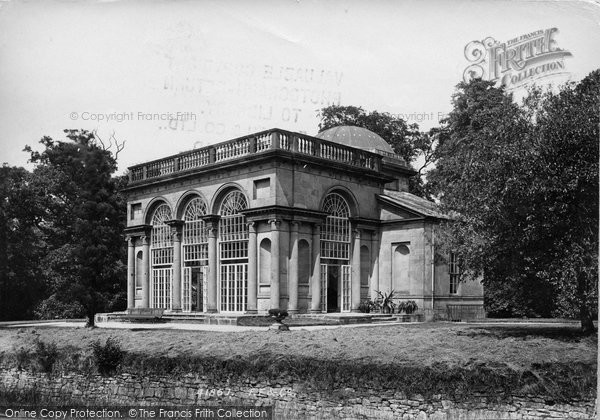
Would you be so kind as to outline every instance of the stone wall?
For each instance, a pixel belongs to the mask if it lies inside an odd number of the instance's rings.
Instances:
[[[191,373],[179,376],[141,376],[125,373],[112,377],[77,374],[48,375],[21,370],[4,368],[0,370],[0,384],[8,391],[26,391],[36,388],[45,399],[58,404],[76,400],[105,405],[195,405],[204,406],[237,405],[274,406],[274,418],[281,419],[413,419],[426,420],[459,419],[463,420],[508,419],[541,419],[568,418],[587,419],[594,418],[594,400],[579,400],[566,403],[554,403],[535,396],[510,396],[499,404],[492,395],[475,395],[467,402],[455,402],[438,394],[428,401],[420,395],[410,396],[388,389],[365,388],[359,389],[341,388],[326,392],[313,390],[301,383],[294,383],[289,377],[274,381],[260,381],[250,378],[232,384],[226,380]]]

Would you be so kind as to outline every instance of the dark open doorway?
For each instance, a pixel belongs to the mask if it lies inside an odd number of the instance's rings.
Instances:
[[[340,270],[340,266],[334,265],[329,265],[327,271],[327,312],[340,312],[339,301],[339,290]]]
[[[191,302],[191,308],[192,312],[203,312],[203,273],[201,267],[192,267],[191,274],[192,291]]]

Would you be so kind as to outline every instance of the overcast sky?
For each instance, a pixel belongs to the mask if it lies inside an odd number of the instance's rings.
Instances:
[[[450,97],[469,63],[463,52],[469,42],[491,37],[501,43],[540,30],[555,28],[554,44],[572,54],[564,59],[565,67],[559,76],[542,79],[544,83],[558,84],[568,79],[576,81],[600,66],[600,7],[597,2],[573,1],[350,1],[264,1],[0,1],[0,162],[24,166],[28,155],[21,151],[26,144],[34,146],[44,134],[62,140],[64,128],[96,129],[105,140],[113,133],[119,141],[126,140],[126,147],[119,157],[120,171],[133,164],[274,127],[313,134],[319,132],[316,111],[332,102],[403,115],[408,122],[417,122],[423,130],[438,124],[438,119],[450,111]]]

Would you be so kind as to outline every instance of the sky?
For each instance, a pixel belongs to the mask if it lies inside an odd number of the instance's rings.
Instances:
[[[600,66],[600,3],[589,1],[469,1],[465,0],[373,1],[342,0],[168,1],[56,1],[50,0],[0,1],[0,162],[20,166],[27,165],[28,154],[22,151],[26,144],[41,150],[38,140],[47,135],[57,140],[64,139],[63,129],[79,128],[94,130],[106,141],[112,136],[126,146],[119,156],[119,173],[132,165],[274,127],[315,135],[318,131],[318,110],[331,104],[352,105],[397,115],[425,130],[435,126],[451,109],[451,97],[469,63],[464,50],[469,43],[490,37],[503,44],[554,28],[553,46],[564,50],[561,69],[536,79],[538,84],[558,86],[568,80],[578,81]],[[512,87],[517,94],[523,87]]]

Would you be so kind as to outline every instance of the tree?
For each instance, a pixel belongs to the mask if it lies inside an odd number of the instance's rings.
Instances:
[[[435,136],[433,132],[425,134],[419,132],[417,124],[408,125],[403,119],[384,112],[373,111],[367,114],[361,107],[350,106],[331,105],[322,109],[319,114],[321,121],[319,125],[319,132],[330,128],[343,125],[351,125],[365,128],[379,135],[391,145],[395,152],[407,162],[412,164],[420,155],[425,162],[417,169],[418,174],[409,180],[409,192],[424,197],[429,197],[423,181],[423,171],[432,161]]]
[[[31,173],[23,168],[4,165],[0,169],[0,235],[0,320],[13,320],[30,319],[33,315],[33,309],[43,294],[43,284],[40,280],[41,276],[40,262],[45,252],[45,242],[39,226],[43,219],[44,213],[39,193],[31,182]]]
[[[440,236],[443,249],[458,252],[464,279],[483,276],[488,309],[504,315],[532,316],[573,315],[575,306],[585,332],[593,330],[591,319],[596,300],[598,203],[598,103],[600,95],[598,75],[596,71],[577,86],[566,86],[557,94],[534,89],[523,106],[518,106],[502,88],[495,88],[492,83],[480,80],[459,84],[445,130],[449,135],[442,136],[436,152],[438,160],[428,179],[446,211],[455,215],[455,220],[444,225]]]
[[[56,301],[66,303],[75,302],[83,308],[89,325],[93,326],[95,313],[110,308],[116,297],[122,299],[125,287],[124,261],[125,251],[123,232],[126,212],[125,201],[119,191],[122,180],[112,176],[116,169],[116,161],[111,152],[98,144],[94,134],[83,130],[64,130],[69,142],[56,142],[46,136],[40,141],[46,149],[40,153],[26,148],[36,166],[33,172],[33,181],[45,194],[45,233],[49,248],[43,263],[47,285],[52,295],[46,307],[55,308],[61,306]]]
[[[557,93],[547,92],[543,94],[536,92],[530,106],[534,122],[532,138],[536,148],[536,158],[533,169],[536,177],[529,190],[536,210],[529,213],[529,229],[527,234],[535,243],[548,243],[544,269],[538,274],[557,289],[556,312],[561,315],[578,316],[584,331],[594,331],[593,320],[597,306],[599,195],[598,177],[599,173],[600,79],[600,70],[596,70],[577,84],[567,85]]]

